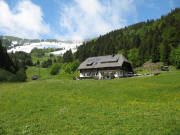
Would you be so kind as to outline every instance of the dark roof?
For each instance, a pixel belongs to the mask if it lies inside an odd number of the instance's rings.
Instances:
[[[129,63],[127,59],[121,54],[116,54],[118,55],[113,55],[115,56],[111,55],[105,56],[93,57],[87,58],[83,63],[82,62],[78,68],[79,69],[90,69],[97,68],[112,67],[121,67],[124,62],[125,62]]]

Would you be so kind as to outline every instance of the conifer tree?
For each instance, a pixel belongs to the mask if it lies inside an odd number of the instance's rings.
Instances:
[[[167,64],[168,66],[169,62],[170,48],[166,39],[165,42],[164,40],[162,45],[161,52],[161,61],[165,63],[163,64]]]
[[[63,61],[66,62],[72,62],[73,61],[73,57],[72,54],[73,56],[71,49],[69,50],[65,53],[64,53],[63,57]]]

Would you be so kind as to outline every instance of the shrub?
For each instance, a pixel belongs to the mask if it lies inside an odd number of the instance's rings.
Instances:
[[[16,75],[10,72],[3,69],[0,69],[0,81],[3,82],[1,81],[6,82],[13,82],[17,81],[16,76]]]
[[[46,60],[42,62],[42,66],[43,68],[47,68],[52,65],[52,61],[53,60],[49,59],[47,60]]]
[[[27,78],[25,70],[22,68],[16,73],[17,82],[18,81],[22,81],[22,82],[26,80]]]
[[[72,63],[69,63],[64,65],[64,69],[66,73],[71,73],[72,71]]]
[[[62,68],[63,68],[66,73],[71,73],[75,72],[80,64],[80,61],[78,60],[76,60],[70,63],[64,63]]]
[[[58,74],[61,67],[61,65],[57,63],[56,63],[52,65],[50,70],[50,74],[53,75],[57,75]]]
[[[73,60],[72,67],[72,71],[75,72],[79,66],[80,65],[80,61],[79,60],[75,60],[74,62]]]

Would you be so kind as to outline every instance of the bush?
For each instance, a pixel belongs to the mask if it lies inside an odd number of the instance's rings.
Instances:
[[[16,74],[17,80],[18,81],[22,81],[22,82],[26,80],[27,78],[25,70],[21,68]]]
[[[79,60],[75,60],[74,62],[73,60],[72,67],[72,71],[75,72],[79,66],[80,65],[80,61]]]
[[[10,72],[3,69],[0,69],[0,81],[3,82],[13,82],[17,81],[16,76],[16,75]]]
[[[26,78],[26,73],[24,69],[21,69],[15,74],[12,73],[3,69],[0,69],[0,82],[15,82],[20,81],[21,82],[25,81],[27,77]]]
[[[63,68],[66,73],[71,73],[75,72],[80,64],[80,61],[78,60],[76,60],[70,63],[67,63],[63,64]]]
[[[66,64],[63,66],[66,73],[71,73],[72,71],[72,63],[67,63],[69,64]]]
[[[52,65],[50,70],[50,74],[53,75],[57,75],[58,74],[61,67],[61,65],[57,63],[56,63]]]
[[[42,62],[42,66],[43,68],[47,68],[52,65],[52,61],[53,60],[49,59],[47,60],[46,60]]]

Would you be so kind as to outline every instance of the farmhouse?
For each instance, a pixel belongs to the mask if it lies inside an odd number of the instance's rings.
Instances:
[[[78,68],[80,71],[80,78],[87,78],[104,79],[108,79],[116,77],[116,78],[121,77],[128,76],[126,75],[130,72],[133,72],[131,65],[128,61],[123,55],[119,54],[115,55],[111,55],[105,56],[93,57],[87,58],[83,63],[82,62]]]

